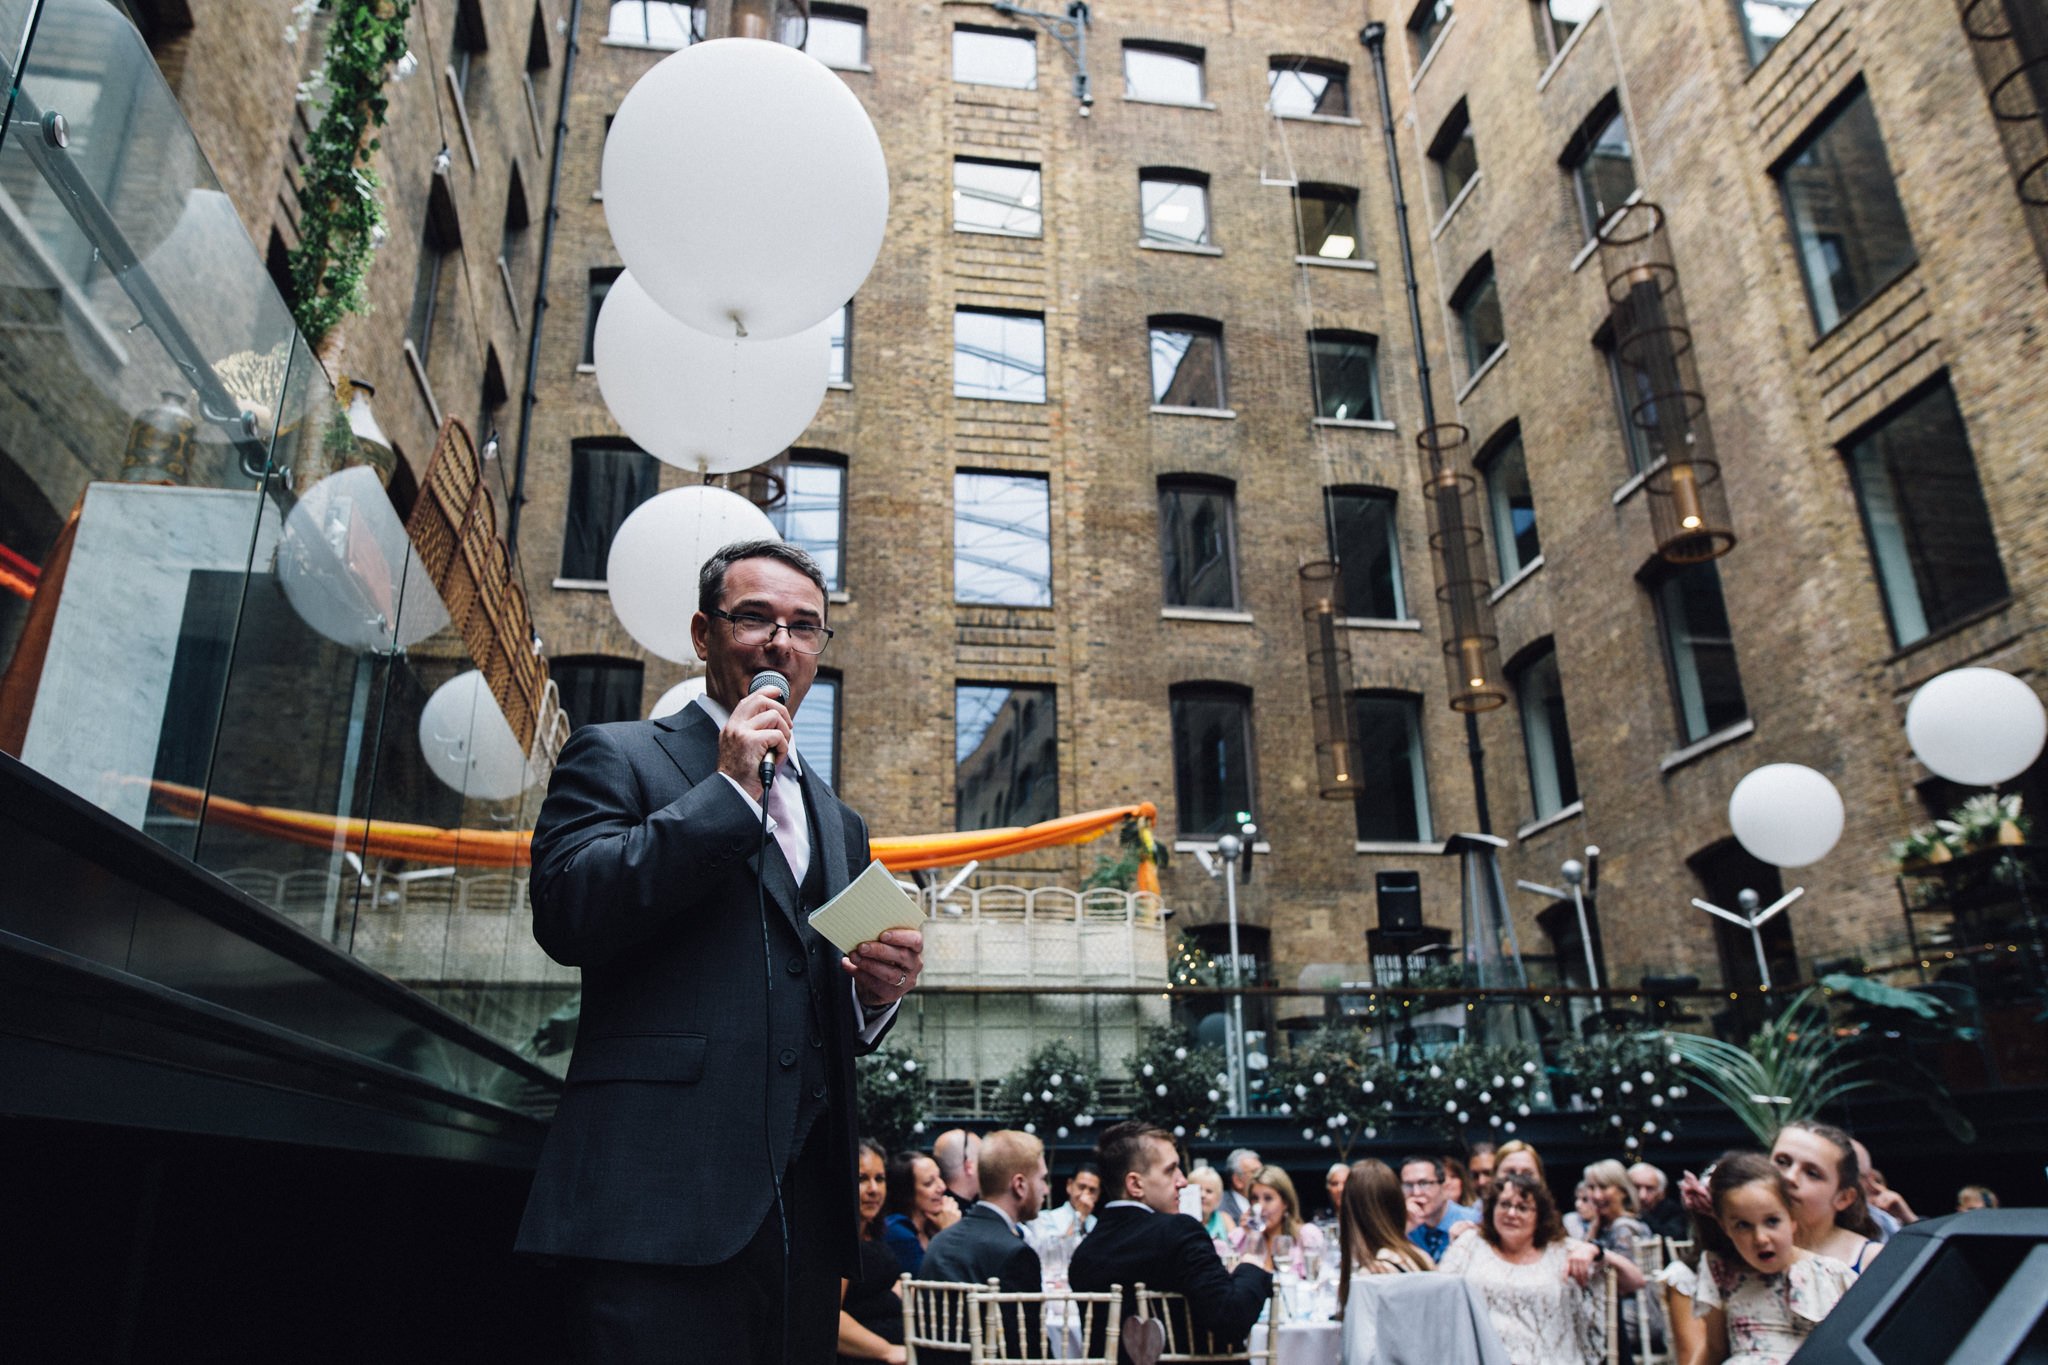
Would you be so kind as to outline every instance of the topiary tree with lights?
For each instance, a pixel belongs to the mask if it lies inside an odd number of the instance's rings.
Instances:
[[[1056,1146],[1093,1125],[1098,1092],[1092,1070],[1072,1046],[1057,1039],[1038,1048],[999,1085],[997,1109],[1024,1131],[1040,1137],[1048,1149],[1048,1165],[1053,1164],[1051,1153]]]
[[[926,1069],[914,1051],[906,1047],[885,1047],[856,1059],[856,1103],[861,1135],[875,1138],[892,1153],[920,1145],[929,1109],[930,1083]]]
[[[1199,1044],[1185,1027],[1166,1026],[1150,1029],[1131,1062],[1136,1095],[1131,1116],[1168,1130],[1181,1140],[1207,1137],[1223,1102],[1227,1078],[1223,1050]]]

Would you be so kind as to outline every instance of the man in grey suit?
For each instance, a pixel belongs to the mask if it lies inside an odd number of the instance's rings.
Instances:
[[[584,969],[580,1036],[519,1234],[519,1250],[560,1259],[567,1278],[571,1341],[579,1362],[814,1361],[832,1357],[840,1278],[858,1274],[853,1056],[876,1045],[921,970],[921,935],[895,930],[841,958],[805,918],[868,864],[866,826],[794,749],[792,724],[828,639],[824,578],[807,553],[776,540],[725,546],[702,567],[691,637],[706,666],[706,694],[667,718],[578,728],[563,750],[534,833],[531,888],[535,938],[555,960]],[[748,689],[764,669],[784,675],[788,695]],[[778,759],[767,787],[761,760]]]
[[[1002,1291],[1036,1293],[1042,1289],[1040,1258],[1024,1236],[1021,1225],[1037,1217],[1050,1190],[1043,1145],[1036,1136],[1013,1130],[1002,1130],[980,1139],[978,1170],[980,1198],[957,1222],[933,1236],[918,1275],[920,1280],[983,1284],[994,1278]],[[1015,1338],[1019,1330],[1014,1312],[1004,1313],[1005,1330],[1012,1338],[1008,1353],[1013,1358],[1025,1353]],[[1027,1313],[1023,1330],[1027,1340],[1036,1338],[1037,1313]]]

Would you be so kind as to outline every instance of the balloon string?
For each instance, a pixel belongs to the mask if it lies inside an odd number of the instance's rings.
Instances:
[[[734,428],[736,420],[736,413],[738,378],[737,373],[741,346],[737,338],[734,343],[727,392],[727,427],[726,448],[730,453],[734,440]],[[734,318],[739,337],[746,336],[744,329],[739,327],[736,313]]]

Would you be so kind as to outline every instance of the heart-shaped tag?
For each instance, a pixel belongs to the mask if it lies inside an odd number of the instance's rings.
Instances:
[[[1165,1348],[1166,1334],[1163,1324],[1156,1320],[1133,1316],[1125,1319],[1120,1337],[1123,1354],[1135,1365],[1156,1365]]]

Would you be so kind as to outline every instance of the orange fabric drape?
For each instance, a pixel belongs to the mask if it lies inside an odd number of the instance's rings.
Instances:
[[[343,819],[329,815],[262,806],[204,793],[190,786],[154,780],[150,785],[157,799],[175,813],[197,819],[203,805],[208,821],[310,847],[353,849],[368,857],[481,867],[513,868],[529,864],[531,832],[441,828],[383,820]],[[1004,857],[1043,848],[1089,842],[1128,818],[1155,821],[1157,809],[1149,802],[1082,813],[1024,827],[872,839],[872,854],[894,873]],[[1140,862],[1138,889],[1158,892],[1156,868],[1150,862]]]

